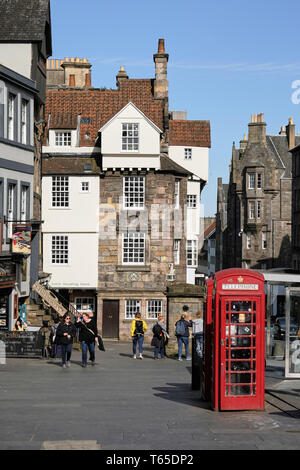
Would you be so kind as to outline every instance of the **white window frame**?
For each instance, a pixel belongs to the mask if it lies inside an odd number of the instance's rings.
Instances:
[[[251,249],[251,234],[249,231],[246,235],[247,249]]]
[[[253,201],[249,201],[249,219],[254,220],[255,218],[255,202]]]
[[[187,207],[189,208],[193,208],[193,209],[197,208],[197,195],[195,194],[188,194],[187,197]]]
[[[255,173],[249,173],[248,175],[249,179],[248,184],[248,189],[255,189]]]
[[[136,319],[135,318],[136,313],[141,313],[141,300],[133,299],[128,299],[126,300],[125,301],[125,319],[130,320]]]
[[[68,266],[70,259],[70,250],[69,235],[53,234],[51,237],[51,265],[58,266]]]
[[[265,249],[263,250],[267,249],[267,234],[266,232],[262,232],[262,249]]]
[[[13,220],[14,212],[14,202],[16,195],[16,185],[12,183],[9,183],[8,186],[8,220],[11,221]]]
[[[146,317],[148,320],[157,320],[159,315],[162,315],[163,311],[163,307],[162,300],[158,299],[150,299],[152,300],[147,300],[147,304]]]
[[[180,179],[178,178],[175,179],[174,192],[174,202],[175,208],[179,208],[180,196]]]
[[[8,122],[8,140],[15,140],[16,136],[15,135],[15,125],[14,121],[15,117],[16,101],[17,97],[13,93],[9,93],[8,96],[8,112],[7,116]]]
[[[174,239],[174,245],[173,249],[174,257],[174,264],[176,265],[180,264],[180,244],[181,240],[179,239]]]
[[[90,182],[88,181],[81,181],[81,191],[79,192],[84,193],[89,193],[90,189]]]
[[[134,176],[127,176],[123,177],[123,205],[124,209],[131,210],[144,210],[145,206],[145,177],[136,175]]]
[[[58,147],[71,147],[72,145],[72,133],[71,131],[67,131],[59,130],[60,131],[55,131],[55,146]]]
[[[53,176],[52,179],[51,203],[51,207],[55,209],[70,209],[70,193],[69,195],[70,190],[69,177],[67,176]]]
[[[145,252],[146,240],[145,233],[141,232],[128,232],[122,234],[122,265],[145,265]]]
[[[133,153],[139,152],[140,140],[140,128],[139,123],[128,122],[124,122],[123,124],[122,122],[122,142],[121,146],[122,152],[135,152]]]
[[[197,267],[198,265],[198,241],[194,239],[191,239],[186,241],[186,263],[188,267]]]
[[[26,221],[27,219],[27,204],[28,190],[28,186],[21,185],[21,200],[20,215],[21,221]]]
[[[93,297],[77,297],[74,299],[74,303],[76,310],[77,311],[81,313],[95,313],[95,298]],[[88,307],[86,308],[82,308],[84,305]]]
[[[262,207],[260,199],[258,202],[257,200],[257,219],[261,219],[261,209]]]
[[[27,100],[23,99],[22,98],[21,107],[21,141],[23,144],[27,144],[28,143],[27,140],[28,136],[27,135],[27,119],[28,107],[29,103]]]
[[[184,156],[186,160],[191,160],[192,158],[192,148],[185,148],[184,151]]]

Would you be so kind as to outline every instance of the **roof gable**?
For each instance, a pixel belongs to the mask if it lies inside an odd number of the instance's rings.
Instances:
[[[99,132],[103,132],[114,120],[119,118],[126,111],[133,112],[132,118],[134,115],[138,115],[147,121],[158,133],[162,133],[163,131],[156,126],[138,107],[131,102],[129,102],[106,123],[100,128]]]

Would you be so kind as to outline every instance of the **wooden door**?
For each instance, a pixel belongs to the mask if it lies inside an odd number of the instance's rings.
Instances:
[[[115,338],[119,339],[119,300],[103,300],[103,318],[102,333],[104,338]]]

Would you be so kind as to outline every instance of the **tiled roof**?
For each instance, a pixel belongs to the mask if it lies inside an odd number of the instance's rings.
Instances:
[[[180,146],[203,147],[211,147],[210,122],[208,121],[200,121],[178,120],[170,120],[170,138],[169,144],[172,146]]]
[[[93,89],[83,90],[47,90],[46,115],[46,119],[48,123],[48,114],[51,113],[50,128],[57,125],[61,115],[69,116],[72,123],[80,114],[83,119],[80,128],[80,145],[93,147],[98,136],[99,129],[103,126],[127,104],[131,101],[134,104],[160,129],[164,129],[164,101],[154,99],[152,92],[152,79],[129,79],[121,81],[119,89],[110,91],[106,90]],[[85,138],[88,131],[90,138],[88,142]]]
[[[11,41],[42,41],[45,33],[45,27],[48,16],[49,6],[49,0],[0,0],[0,41],[10,42]]]
[[[63,113],[55,113],[53,117],[51,116],[49,128],[52,129],[76,129],[78,124],[78,117],[74,114],[61,112]]]

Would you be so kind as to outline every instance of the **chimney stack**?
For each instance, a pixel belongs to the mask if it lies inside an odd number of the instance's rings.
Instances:
[[[262,113],[260,114],[251,116],[251,123],[249,123],[248,127],[249,131],[248,136],[248,144],[259,143],[263,145],[266,145],[266,124],[264,121],[264,114]]]
[[[120,84],[122,80],[127,80],[129,78],[125,70],[124,66],[121,66],[119,71],[116,77],[116,84],[118,88],[120,88]]]
[[[289,150],[293,149],[295,146],[295,126],[293,122],[293,118],[291,118],[289,119],[289,123],[286,127],[286,131],[288,142]]]
[[[167,70],[167,66],[169,55],[165,53],[165,48],[164,39],[159,39],[158,49],[158,53],[153,56],[155,67],[154,93],[154,98],[161,99],[168,98],[168,89]]]
[[[64,82],[65,86],[75,86],[79,88],[91,87],[91,74],[90,70],[92,66],[87,59],[71,58],[71,59],[65,57],[65,61],[61,65],[64,71]],[[89,77],[86,76],[89,75]]]

